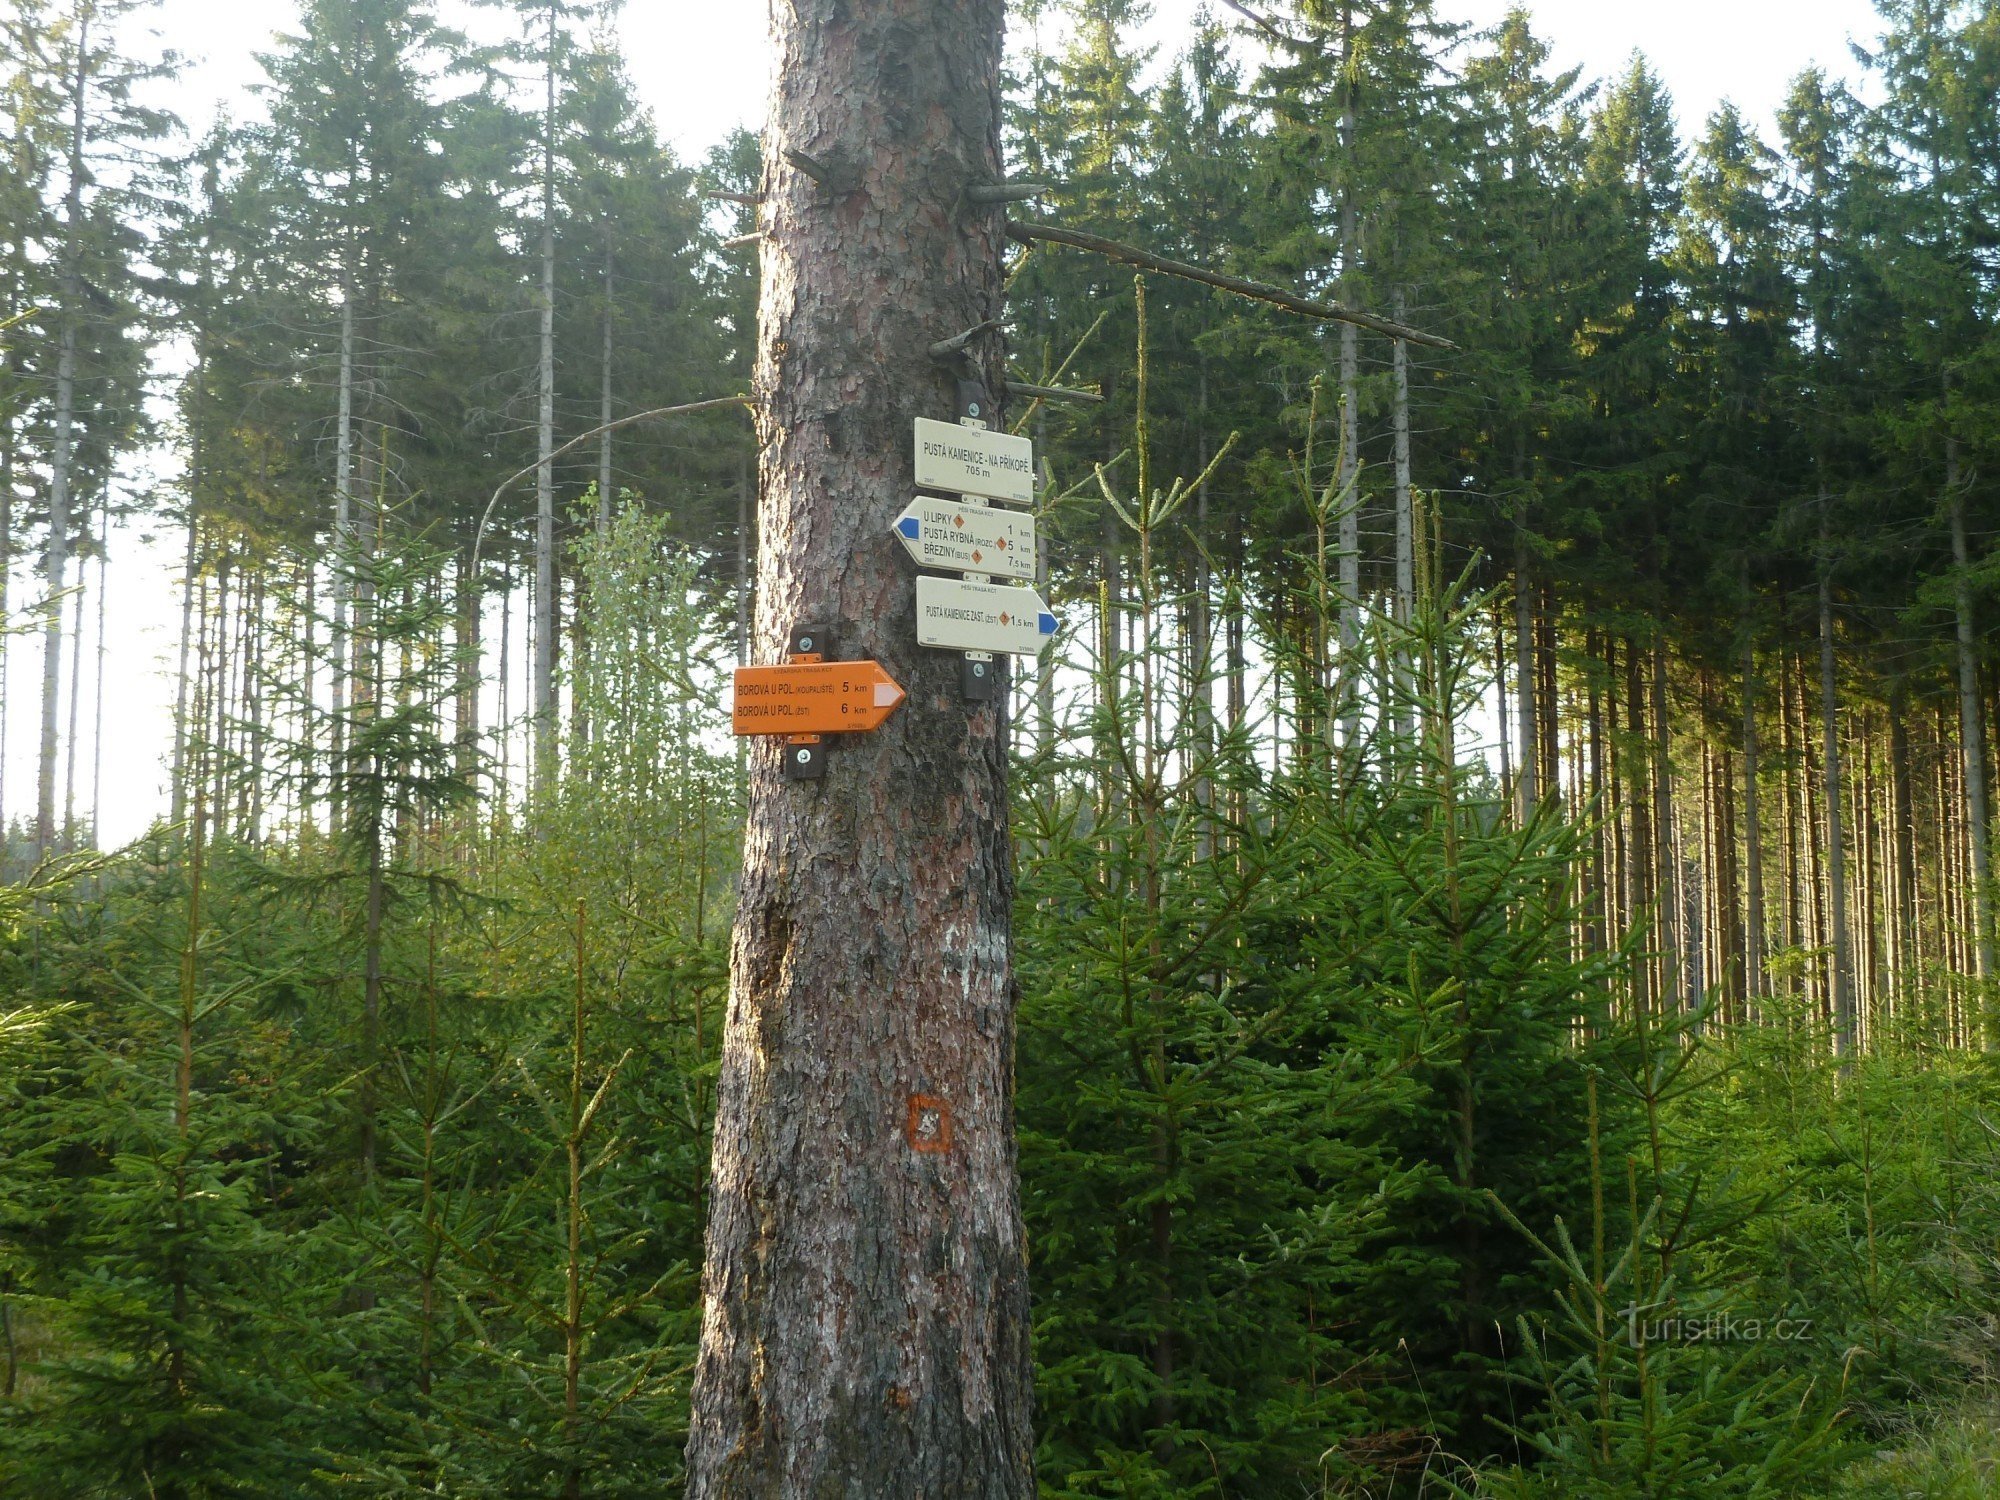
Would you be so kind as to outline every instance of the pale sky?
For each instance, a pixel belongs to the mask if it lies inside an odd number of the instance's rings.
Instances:
[[[1684,136],[1692,135],[1719,101],[1730,98],[1766,130],[1792,76],[1815,62],[1843,75],[1855,72],[1847,43],[1875,35],[1874,10],[1867,0],[1538,0],[1530,6],[1538,32],[1556,45],[1556,66],[1582,65],[1586,78],[1616,75],[1637,49],[1645,52],[1677,101]],[[112,844],[133,838],[164,806],[178,621],[179,537],[167,534],[148,540],[136,529],[114,534],[107,630],[106,727],[102,766],[102,836]],[[735,127],[760,125],[768,82],[765,0],[628,0],[620,24],[632,78],[666,138],[685,159],[695,159]],[[292,0],[163,0],[152,20],[153,46],[171,48],[187,58],[163,100],[196,130],[223,108],[239,120],[260,112],[249,87],[260,77],[254,58],[297,14]],[[35,724],[41,666],[38,638],[16,637],[9,650],[4,797],[7,818],[32,810]],[[78,815],[88,815],[95,758],[92,742],[96,599],[86,602],[86,672],[76,762]],[[1157,0],[1146,38],[1166,59],[1183,43],[1199,0]],[[1439,0],[1439,13],[1487,27],[1505,15],[1509,0]],[[17,578],[15,600],[39,598],[37,584]],[[499,18],[489,11],[474,24],[488,33]]]

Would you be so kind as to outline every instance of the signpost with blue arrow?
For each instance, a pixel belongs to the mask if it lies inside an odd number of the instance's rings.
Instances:
[[[1060,623],[1033,587],[978,583],[923,575],[916,580],[918,643],[931,647],[1038,657],[1054,639]]]
[[[1036,574],[1036,522],[1029,514],[922,496],[908,506],[895,523],[896,534],[919,566],[1031,582]]]

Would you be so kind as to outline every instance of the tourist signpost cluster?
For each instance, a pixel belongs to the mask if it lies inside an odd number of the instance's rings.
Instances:
[[[1034,454],[1031,440],[986,427],[984,394],[970,386],[960,398],[965,414],[957,425],[919,417],[914,424],[916,486],[953,492],[957,498],[918,494],[894,521],[892,532],[919,567],[959,576],[920,575],[915,582],[917,643],[965,654],[964,695],[973,702],[991,698],[995,655],[1039,656],[1052,641],[1060,624],[1034,585],[1038,553],[1036,519],[1026,512],[1002,509],[992,502],[1030,504],[1034,497]],[[903,689],[874,661],[826,661],[824,632],[801,626],[793,631],[787,663],[736,668],[732,725],[736,735],[782,735],[787,739],[786,777],[811,780],[823,774],[822,736],[875,730],[905,699]]]

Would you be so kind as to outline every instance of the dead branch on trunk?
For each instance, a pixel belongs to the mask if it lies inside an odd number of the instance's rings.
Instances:
[[[738,395],[634,413],[586,430],[553,449],[546,458],[517,471],[497,486],[483,511],[474,535],[471,556],[471,576],[476,579],[484,531],[499,500],[509,487],[548,462],[592,439],[617,429],[640,422],[740,406],[754,411],[756,405],[750,396]]]
[[[1046,399],[1067,400],[1097,404],[1101,404],[1105,399],[1101,392],[1078,388],[1049,386],[1011,380],[1006,382],[1006,390],[1012,395],[1040,400]]]
[[[1333,303],[1300,297],[1272,284],[1221,274],[1091,234],[1047,225],[1008,221],[1008,237],[1024,244],[1044,242],[1090,251],[1120,263],[1203,284],[1314,319],[1346,323],[1392,338],[1430,347],[1449,349],[1457,347],[1445,338]]]

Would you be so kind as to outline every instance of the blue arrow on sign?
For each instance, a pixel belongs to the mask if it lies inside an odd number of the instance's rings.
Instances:
[[[905,516],[898,521],[897,529],[901,536],[912,541],[919,540],[921,533],[921,524],[915,516]]]
[[[1056,633],[1059,628],[1059,619],[1051,613],[1041,612],[1038,616],[1038,625],[1040,633],[1045,636],[1050,636]]]

